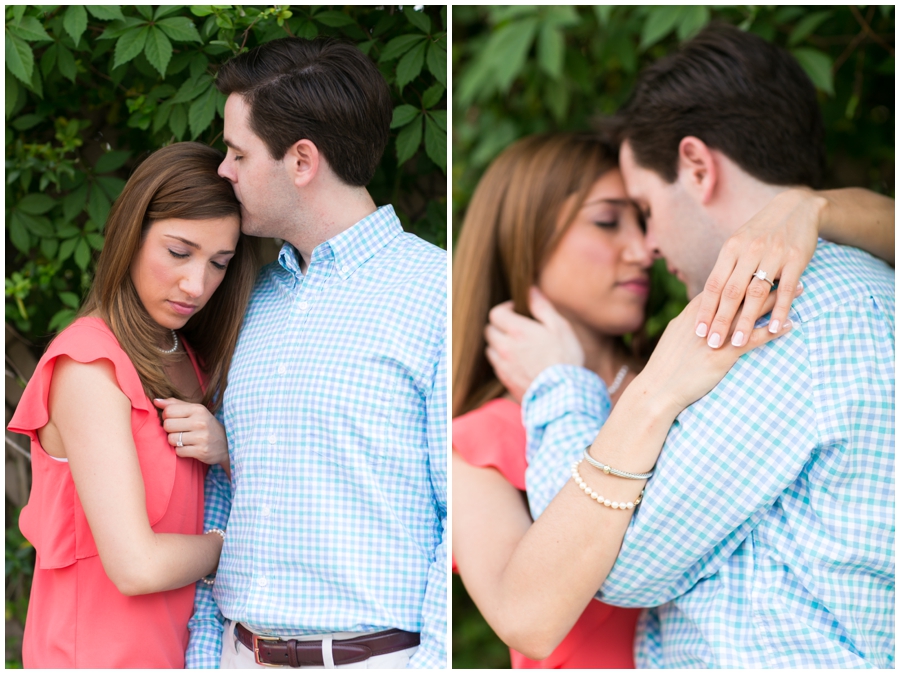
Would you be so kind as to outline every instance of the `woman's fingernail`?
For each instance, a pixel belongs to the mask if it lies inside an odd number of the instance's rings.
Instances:
[[[739,331],[733,335],[732,342],[732,346],[739,347],[743,345],[743,332]]]
[[[783,326],[782,325],[783,330],[786,330],[792,328],[792,322],[788,320],[788,321],[785,322]]]
[[[802,291],[804,286],[803,285],[802,281],[800,281],[799,283],[798,281],[797,289],[798,291]]]
[[[697,327],[695,333],[699,337],[706,337],[708,330],[708,326],[704,323],[700,323]]]
[[[710,337],[708,341],[708,345],[712,348],[718,348],[721,343],[721,339],[720,335],[714,333]]]
[[[768,328],[770,333],[774,334],[777,333],[780,326],[780,322],[777,320],[771,320]]]

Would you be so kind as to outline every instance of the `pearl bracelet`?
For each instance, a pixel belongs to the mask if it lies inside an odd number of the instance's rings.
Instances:
[[[225,531],[219,528],[210,528],[204,532],[204,535],[211,533],[215,533],[221,536],[224,544],[225,536]],[[211,586],[215,584],[215,577],[204,577],[201,579],[204,584]]]
[[[643,488],[634,502],[621,502],[611,501],[591,489],[582,478],[578,470],[578,466],[582,461],[580,460],[572,464],[572,475],[573,479],[580,489],[598,503],[614,509],[626,509],[631,510],[641,503],[644,493]]]

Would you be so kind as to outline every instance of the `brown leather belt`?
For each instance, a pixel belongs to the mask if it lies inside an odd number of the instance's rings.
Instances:
[[[293,639],[285,640],[275,637],[256,635],[241,624],[236,622],[235,632],[240,642],[254,653],[257,664],[294,667],[311,666],[324,666],[321,640],[307,641]],[[335,640],[331,643],[334,665],[350,664],[364,661],[371,657],[395,652],[418,646],[420,642],[420,634],[396,629],[389,630],[348,639]]]

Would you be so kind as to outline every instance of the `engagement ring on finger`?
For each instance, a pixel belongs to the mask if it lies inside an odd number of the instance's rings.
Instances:
[[[177,441],[176,446],[180,448],[184,446],[183,441],[183,435],[183,431],[179,433],[179,437]]]
[[[768,283],[769,283],[770,287],[774,287],[774,282],[769,279],[766,272],[759,269],[752,276]]]

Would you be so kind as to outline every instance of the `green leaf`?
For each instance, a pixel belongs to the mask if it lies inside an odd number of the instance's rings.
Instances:
[[[194,139],[211,124],[215,116],[216,110],[216,88],[211,84],[208,89],[202,94],[192,103],[188,112],[188,117],[191,134],[191,138]]]
[[[430,87],[423,93],[422,100],[422,105],[427,109],[432,107],[438,103],[442,98],[446,89],[444,85],[440,83],[436,83]]]
[[[76,236],[76,237],[64,240],[60,245],[58,261],[62,263],[72,255],[77,244],[81,239]]]
[[[81,238],[77,242],[74,253],[74,259],[79,268],[84,272],[90,262],[91,254],[89,245],[85,239]]]
[[[429,34],[431,29],[431,22],[430,17],[425,14],[424,11],[416,11],[413,6],[408,5],[404,5],[403,14],[411,24],[426,34]]]
[[[77,75],[77,66],[73,53],[66,47],[61,42],[58,46],[58,53],[57,57],[59,70],[62,75],[74,83]]]
[[[180,141],[183,137],[187,126],[187,113],[184,104],[179,104],[174,106],[173,107],[169,119],[169,128],[172,130],[174,137]]]
[[[64,305],[76,310],[80,307],[80,298],[75,293],[64,291],[59,293],[59,298]]]
[[[447,110],[433,110],[429,112],[429,115],[440,128],[446,133],[447,127]]]
[[[314,20],[324,25],[331,27],[341,27],[353,24],[355,23],[354,19],[345,13],[338,11],[325,11],[313,16]]]
[[[19,99],[21,88],[16,78],[7,75],[5,79],[5,117],[8,118],[13,112]]]
[[[422,129],[423,123],[421,119],[416,119],[415,121],[402,129],[398,135],[396,142],[398,165],[402,165],[404,163],[415,154],[422,140]]]
[[[17,119],[12,122],[12,126],[18,130],[23,131],[32,128],[43,121],[44,121],[45,117],[35,114],[28,114],[17,118]]]
[[[125,18],[121,10],[120,6],[114,5],[104,5],[100,6],[86,6],[87,11],[96,18],[102,20],[122,20]]]
[[[401,58],[397,65],[397,85],[401,93],[404,86],[418,76],[424,64],[426,47],[426,42],[423,41],[408,52]]]
[[[209,64],[208,58],[202,54],[192,57],[189,68],[191,78],[198,78],[205,73]]]
[[[789,35],[788,40],[788,46],[793,46],[798,44],[815,31],[821,24],[832,16],[833,10],[827,10],[812,13],[807,15],[800,20]]]
[[[806,72],[816,87],[834,97],[832,66],[832,59],[824,53],[816,49],[808,48],[793,48],[791,52]]]
[[[447,77],[447,56],[446,49],[434,42],[428,44],[426,60],[429,70],[435,77],[442,86],[446,87]]]
[[[527,54],[532,44],[540,19],[529,17],[509,24],[497,31],[491,38],[486,49],[492,56],[495,84],[500,91],[505,93],[524,66]]]
[[[165,125],[169,118],[171,112],[172,106],[170,102],[166,102],[159,106],[154,116],[152,132],[155,133],[159,131]]]
[[[425,143],[426,153],[439,168],[446,174],[447,152],[447,135],[430,117],[426,115],[425,122]]]
[[[612,10],[614,9],[614,6],[604,5],[595,5],[594,10],[597,17],[599,23],[604,26],[608,25]]]
[[[420,110],[411,105],[405,104],[394,108],[393,115],[390,128],[397,128],[409,124],[414,118],[420,114]]]
[[[70,224],[61,224],[57,223],[56,237],[61,239],[66,238],[76,237],[80,234],[80,230],[74,226]]]
[[[128,17],[121,20],[115,21],[111,23],[105,28],[103,33],[96,40],[104,40],[120,38],[133,28],[147,25],[145,21],[138,17]]]
[[[100,156],[94,167],[94,172],[99,174],[111,172],[121,167],[130,156],[130,152],[124,151],[112,151]]]
[[[543,20],[548,24],[558,28],[568,27],[580,24],[582,20],[575,8],[569,5],[548,6],[543,12]]]
[[[5,52],[6,65],[12,74],[27,85],[31,83],[32,76],[34,68],[34,57],[32,49],[26,42],[7,31],[6,35]]]
[[[9,233],[11,241],[16,248],[23,253],[28,253],[31,246],[31,239],[27,227],[22,219],[22,215],[18,212],[14,211],[11,216],[10,221]]]
[[[52,41],[52,39],[38,20],[32,16],[25,16],[18,22],[7,24],[9,31],[22,39],[33,42],[38,41]]]
[[[177,42],[186,42],[193,41],[202,43],[200,36],[193,22],[188,17],[169,17],[161,20],[155,23],[172,39]]]
[[[777,10],[773,16],[772,21],[777,24],[781,24],[790,22],[803,15],[805,11],[802,7],[794,6],[786,6],[788,7],[783,7]]]
[[[385,62],[399,57],[407,52],[415,45],[424,42],[427,38],[422,35],[402,35],[391,40],[385,47],[380,57],[379,62]]]
[[[102,176],[96,178],[97,184],[98,182],[111,201],[115,201],[121,193],[124,188],[126,181],[116,177],[110,176]]]
[[[45,50],[43,55],[40,60],[40,69],[45,79],[49,75],[56,65],[58,48],[59,44],[52,44]]]
[[[64,27],[67,33],[71,36],[73,41],[77,45],[82,35],[85,31],[88,24],[87,13],[83,6],[77,5],[70,5],[66,10],[64,15],[63,22]]]
[[[156,10],[153,17],[155,21],[185,8],[183,6],[173,5],[159,5]]]
[[[685,41],[691,38],[703,28],[710,20],[710,13],[708,7],[692,5],[690,6],[685,6],[678,27],[677,34],[680,41]]]
[[[318,29],[312,21],[302,21],[298,26],[295,32],[297,36],[306,39],[313,39],[318,36]]]
[[[26,196],[19,201],[16,208],[32,215],[42,215],[51,209],[56,205],[56,201],[45,194],[33,193]]]
[[[120,37],[116,44],[113,69],[131,60],[143,51],[150,30],[148,26],[139,26],[131,29]]]
[[[663,39],[672,32],[681,17],[682,7],[677,5],[669,6],[654,7],[650,12],[644,24],[642,31],[639,49],[642,51]]]
[[[94,184],[91,189],[87,207],[87,211],[90,218],[96,223],[102,227],[106,222],[110,208],[110,204],[109,200],[99,185]]]
[[[565,45],[563,36],[560,30],[549,24],[544,24],[539,31],[537,43],[537,50],[538,62],[543,71],[552,77],[557,78],[562,77]]]
[[[26,212],[19,210],[19,217],[30,231],[40,237],[53,237],[55,233],[51,222],[48,218],[41,216],[31,215]]]
[[[104,243],[104,236],[100,234],[96,233],[86,233],[85,238],[93,249],[98,251],[102,250]]]
[[[69,222],[84,209],[86,203],[88,191],[88,187],[87,182],[83,184],[68,194],[63,201],[63,216],[66,222]],[[63,236],[62,234],[58,232],[59,236]]]
[[[145,49],[145,55],[147,59],[156,69],[160,74],[160,76],[164,78],[173,50],[171,42],[161,30],[155,27],[152,27],[147,37]]]
[[[42,81],[39,70],[35,67],[32,71],[31,81],[25,86],[30,90],[34,92],[39,98],[43,98],[42,89]]]
[[[42,238],[40,244],[41,252],[48,260],[54,260],[59,247],[59,240],[55,238]]]
[[[169,101],[172,103],[180,103],[187,102],[194,99],[208,87],[213,80],[211,76],[205,73],[196,79],[192,78],[184,82],[174,97]]]
[[[190,8],[191,13],[198,17],[209,16],[215,12],[214,6],[200,5],[192,5]]]
[[[152,20],[153,16],[152,8],[147,5],[134,5],[135,9],[146,19],[149,21]]]

